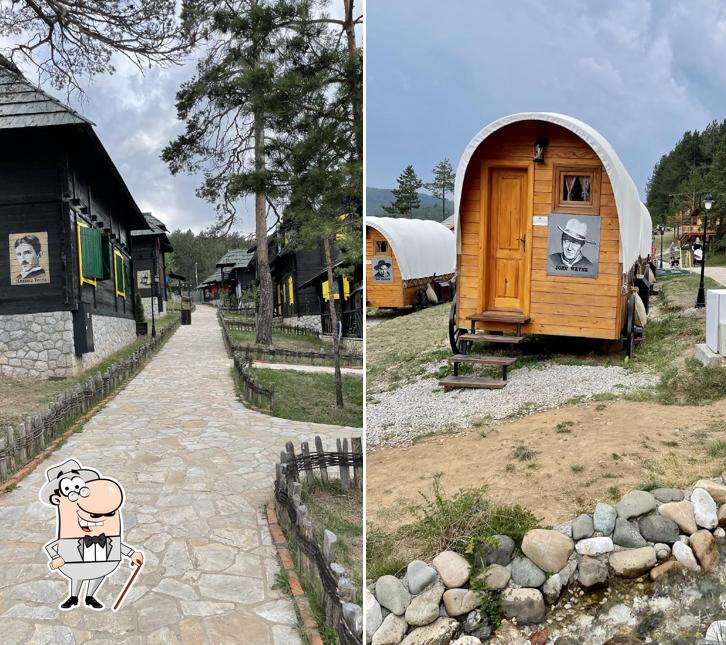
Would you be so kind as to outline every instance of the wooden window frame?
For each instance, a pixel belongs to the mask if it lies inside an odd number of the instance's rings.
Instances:
[[[97,283],[95,279],[85,277],[83,273],[83,258],[82,253],[81,230],[82,227],[89,228],[91,227],[87,224],[78,220],[77,223],[77,237],[78,253],[79,269],[80,285],[87,284],[91,285],[95,288]]]
[[[553,210],[557,212],[599,215],[600,202],[602,167],[590,164],[582,165],[569,163],[567,164],[554,164],[553,169]],[[589,175],[591,182],[591,202],[567,201],[562,199],[564,184],[564,175]]]
[[[125,263],[125,258],[120,252],[114,249],[113,254],[114,260],[113,265],[114,263],[115,292],[116,297],[121,297],[125,299],[126,295],[126,289],[125,278],[123,268],[119,276],[118,265],[115,258],[121,258],[121,266],[123,267]],[[121,285],[119,289],[119,281]]]
[[[375,243],[375,250],[376,254],[383,253],[388,253],[388,244],[387,240],[376,240]]]

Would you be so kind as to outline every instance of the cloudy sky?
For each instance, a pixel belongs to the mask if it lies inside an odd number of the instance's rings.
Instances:
[[[605,2],[593,0],[448,0],[369,0],[367,18],[367,186],[392,187],[403,168],[411,162],[422,179],[429,180],[433,165],[447,156],[455,167],[468,140],[487,123],[507,114],[525,111],[557,111],[586,121],[610,140],[644,197],[647,180],[659,156],[669,151],[686,130],[702,129],[712,120],[726,117],[726,3],[716,0],[617,0]]]

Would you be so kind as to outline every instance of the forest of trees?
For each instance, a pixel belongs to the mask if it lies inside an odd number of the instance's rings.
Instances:
[[[726,198],[726,119],[722,122],[713,121],[702,131],[687,131],[670,152],[662,156],[655,166],[647,186],[647,206],[655,224],[671,224],[673,214],[686,208],[691,209],[699,206],[704,193],[711,193],[716,202],[715,213],[719,212]]]

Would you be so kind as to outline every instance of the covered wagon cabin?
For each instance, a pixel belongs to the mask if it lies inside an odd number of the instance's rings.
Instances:
[[[368,273],[366,287],[366,303],[368,307],[389,308],[419,307],[426,304],[426,286],[435,281],[441,282],[453,279],[456,262],[455,239],[452,231],[438,222],[427,220],[380,217],[366,217],[366,264]]]
[[[514,357],[469,355],[473,342],[512,348],[528,334],[591,338],[616,342],[626,338],[629,352],[640,329],[635,323],[638,287],[642,288],[652,241],[650,215],[641,202],[637,188],[609,142],[589,125],[571,117],[550,113],[524,113],[504,117],[483,128],[467,145],[456,172],[455,195],[457,259],[457,292],[450,319],[450,337],[454,355],[455,375],[440,382],[445,387],[504,387],[507,369]],[[459,376],[456,368],[461,362],[503,367],[503,380],[483,379]]]

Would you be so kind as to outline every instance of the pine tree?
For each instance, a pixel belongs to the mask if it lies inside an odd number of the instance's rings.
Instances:
[[[404,216],[411,217],[413,211],[420,207],[420,200],[417,190],[423,186],[423,182],[416,174],[413,166],[409,164],[400,175],[398,179],[398,188],[392,190],[395,200],[388,206],[383,206],[383,210],[388,213],[395,216]]]
[[[442,204],[442,222],[446,217],[446,211],[445,206],[447,193],[453,193],[455,182],[455,175],[450,160],[447,158],[437,164],[433,170],[433,181],[424,184],[425,188],[430,191],[436,196],[441,198]]]

